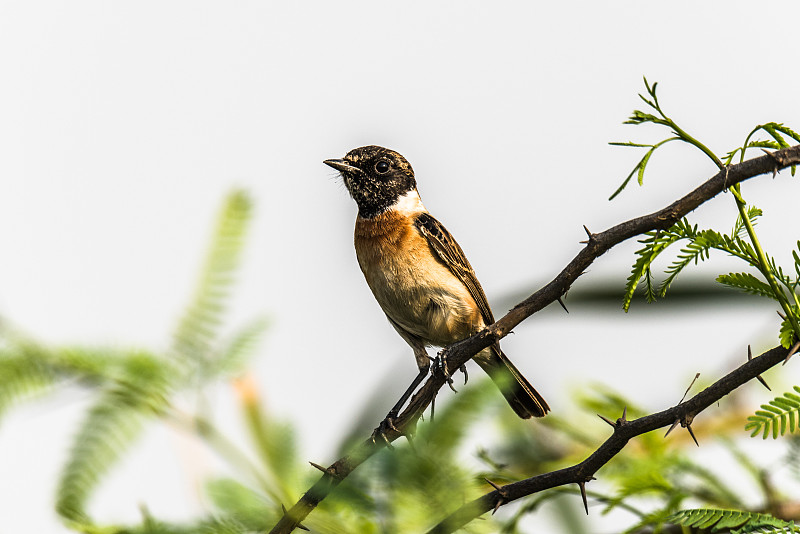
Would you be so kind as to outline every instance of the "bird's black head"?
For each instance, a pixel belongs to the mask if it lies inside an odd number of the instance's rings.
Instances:
[[[360,217],[372,218],[391,207],[400,197],[416,188],[414,173],[408,161],[397,152],[379,146],[371,145],[351,150],[343,159],[335,159],[325,160],[324,163],[339,171],[349,192],[358,205]]]

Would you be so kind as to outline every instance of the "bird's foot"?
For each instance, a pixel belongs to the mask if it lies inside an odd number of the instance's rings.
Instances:
[[[446,350],[438,351],[436,358],[433,359],[433,367],[434,371],[441,372],[451,390],[457,394],[457,390],[454,388],[452,377],[447,369],[447,354]],[[460,370],[464,371],[466,377],[466,370],[463,365]]]
[[[387,415],[374,430],[371,437],[372,442],[375,443],[379,440],[384,442],[387,448],[392,449],[393,447],[387,433],[402,434],[402,432],[396,427],[395,423],[398,413],[392,410]]]

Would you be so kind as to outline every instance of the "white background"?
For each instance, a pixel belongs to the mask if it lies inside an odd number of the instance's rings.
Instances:
[[[633,187],[612,203],[606,200],[635,163],[640,153],[606,144],[615,140],[657,141],[664,133],[620,124],[640,102],[643,75],[660,83],[662,105],[720,155],[736,146],[755,124],[781,120],[798,130],[796,28],[800,7],[794,2],[526,2],[53,2],[3,1],[0,12],[0,316],[44,343],[164,348],[192,287],[222,197],[235,185],[251,191],[257,210],[231,316],[232,326],[263,313],[273,322],[252,367],[268,410],[299,427],[304,455],[322,464],[333,460],[332,447],[389,372],[395,374],[383,412],[416,373],[410,350],[387,324],[361,277],[351,248],[355,204],[323,161],[368,143],[396,148],[412,162],[426,206],[447,225],[466,250],[498,315],[553,277],[579,249],[585,223],[593,232],[665,205],[715,173],[713,165],[691,149],[672,145],[653,158],[644,189]],[[748,342],[758,352],[776,344],[777,318],[768,307],[696,308],[679,316],[652,314],[638,301],[631,314],[545,313],[522,324],[503,346],[557,412],[570,410],[570,390],[597,381],[622,390],[650,410],[662,409],[677,400],[697,370],[710,380],[743,360]],[[0,425],[0,515],[5,532],[65,532],[51,511],[54,483],[76,424],[91,398],[74,390],[12,412]],[[202,513],[197,486],[212,469],[208,454],[157,428],[107,481],[90,508],[101,521],[135,521],[142,501],[159,517],[181,519]],[[762,177],[744,186],[745,197],[768,211],[760,230],[767,248],[786,264],[797,235],[795,221],[798,184],[786,171],[774,180]],[[636,244],[631,242],[600,259],[579,283],[611,283],[622,290]],[[732,200],[725,195],[699,210],[696,221],[728,227],[736,216]],[[236,434],[235,405],[227,385],[219,390],[219,418]],[[747,385],[758,404],[772,397]],[[705,274],[726,272],[723,259]],[[794,383],[788,372],[776,382]]]

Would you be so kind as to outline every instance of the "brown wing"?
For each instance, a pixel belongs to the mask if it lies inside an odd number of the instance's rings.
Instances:
[[[486,326],[495,322],[483,290],[462,250],[455,240],[442,224],[428,213],[420,213],[415,220],[415,226],[427,240],[436,255],[466,287],[477,304]],[[502,352],[498,343],[491,346],[491,356],[486,355],[474,359],[489,375],[498,386],[509,404],[523,420],[532,416],[542,417],[550,410],[546,402]]]
[[[415,220],[415,226],[427,240],[432,249],[441,261],[447,265],[450,270],[466,287],[477,304],[486,325],[494,324],[494,319],[483,290],[473,270],[461,248],[445,227],[436,219],[428,213],[420,213]]]

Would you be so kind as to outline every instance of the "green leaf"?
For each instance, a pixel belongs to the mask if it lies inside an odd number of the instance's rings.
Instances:
[[[762,125],[762,129],[772,136],[781,148],[789,148],[790,146],[781,134],[782,133],[786,134],[788,131],[790,135],[794,136],[798,135],[790,129],[781,124],[772,122]],[[800,140],[796,136],[795,138],[796,140]]]
[[[792,326],[791,322],[788,317],[782,321],[780,329],[779,336],[780,342],[783,347],[787,349],[791,348],[795,342],[795,333]]]
[[[649,149],[643,157],[637,164],[618,188],[608,199],[612,200],[627,186],[634,174],[637,174],[637,180],[640,186],[643,185],[643,181],[645,169],[654,151],[669,142],[681,139],[678,137],[672,137],[663,140],[653,145],[639,144],[628,142],[613,142],[608,144],[618,146],[641,147],[648,147]]]
[[[171,373],[166,365],[145,355],[140,355],[127,360],[127,379],[119,382],[105,391],[88,413],[74,441],[65,466],[61,474],[56,500],[56,511],[67,521],[81,525],[91,524],[86,508],[87,501],[102,477],[121,457],[141,431],[146,420],[162,413],[167,405],[166,396],[167,378]]]
[[[631,273],[627,280],[626,292],[623,298],[623,308],[627,313],[635,291],[643,277],[646,281],[646,295],[649,301],[654,300],[656,293],[652,286],[651,265],[656,258],[673,243],[678,240],[688,238],[696,229],[691,226],[685,218],[663,232],[646,232],[645,239],[638,241],[645,246],[636,251],[637,258],[632,268]]]
[[[623,311],[628,311],[635,291],[642,278],[648,276],[652,262],[657,258],[660,253],[667,248],[672,241],[663,241],[659,235],[655,233],[647,233],[648,238],[638,241],[646,246],[636,252],[637,258],[632,268],[631,273],[627,280],[626,289],[623,299]]]
[[[239,372],[255,351],[267,330],[268,322],[265,318],[258,318],[244,326],[223,343],[221,348],[216,351],[211,363],[208,368],[207,373],[210,377]]]
[[[225,517],[235,518],[241,525],[245,526],[247,531],[257,531],[266,530],[272,524],[281,518],[276,512],[275,504],[268,501],[263,495],[233,479],[224,478],[213,480],[207,484],[207,492],[215,508]]]
[[[57,377],[52,368],[48,366],[39,358],[32,357],[28,354],[15,354],[2,351],[0,355],[0,417],[10,407],[17,402],[30,398],[42,393],[55,384]]]
[[[711,528],[710,532],[715,533],[727,529],[734,533],[742,534],[755,531],[764,532],[784,532],[795,533],[800,531],[793,523],[778,519],[770,515],[736,510],[694,509],[680,511],[671,515],[667,521],[679,525],[704,529]]]
[[[607,144],[614,146],[622,146],[642,148],[651,148],[655,145],[649,144],[641,144],[628,141],[629,142],[610,142]]]
[[[794,262],[795,272],[800,280],[800,256],[797,251],[800,251],[800,240],[797,240],[797,250],[792,250],[792,255]]]
[[[746,227],[740,215],[737,215],[737,219],[731,234],[734,238],[744,238],[746,234]],[[746,214],[752,226],[756,226],[758,217],[762,216],[763,212],[758,208],[752,205],[746,207]]]
[[[657,147],[654,147],[647,151],[645,155],[641,160],[638,166],[637,180],[639,185],[643,185],[644,172],[647,164],[649,161],[653,153]]]
[[[677,277],[689,264],[694,263],[708,259],[710,253],[710,249],[718,247],[723,240],[723,236],[712,230],[706,230],[698,232],[696,227],[690,227],[687,221],[683,221],[684,228],[682,229],[683,237],[690,239],[690,243],[679,252],[677,260],[670,265],[665,272],[668,276],[661,285],[659,289],[659,296],[663,298],[665,296],[668,289]]]
[[[743,146],[730,153],[732,160],[732,155],[737,151],[741,151],[741,161],[745,160],[744,159],[746,148],[765,148],[776,149],[787,148],[791,145],[785,140],[784,135],[788,136],[800,143],[800,134],[781,123],[772,122],[756,126],[748,135]],[[762,129],[772,137],[775,141],[749,141],[751,136]],[[791,175],[794,176],[796,171],[796,165],[791,165]]]
[[[184,364],[199,364],[201,367],[212,359],[213,346],[216,341],[239,264],[252,208],[250,197],[244,191],[234,191],[227,198],[220,215],[216,229],[194,297],[178,326],[174,336],[173,351]]]
[[[770,401],[768,405],[761,405],[762,410],[758,410],[748,418],[744,429],[751,432],[751,438],[761,433],[764,440],[772,433],[773,439],[786,433],[787,429],[793,433],[797,428],[800,415],[800,397],[794,393],[788,392]],[[795,392],[800,393],[800,387],[794,386]]]
[[[730,273],[726,275],[721,275],[717,277],[716,281],[729,287],[742,290],[748,293],[772,299],[775,299],[774,292],[769,284],[760,280],[750,273]]]

